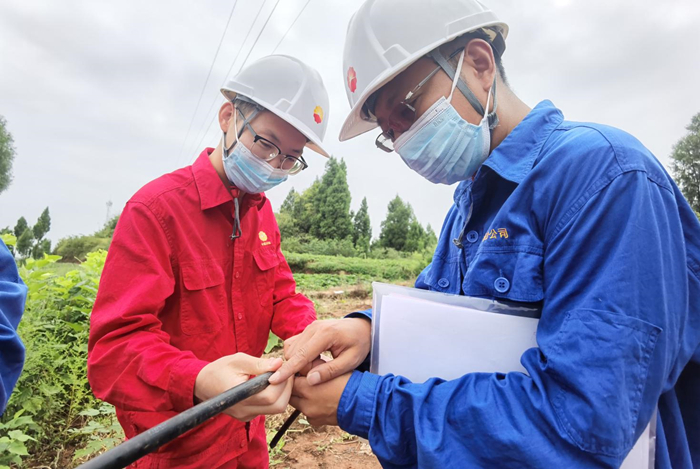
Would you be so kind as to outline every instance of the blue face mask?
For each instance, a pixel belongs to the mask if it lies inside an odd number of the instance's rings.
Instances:
[[[288,171],[274,168],[268,163],[257,157],[244,145],[239,141],[236,133],[236,144],[230,154],[226,144],[226,133],[224,133],[222,149],[224,170],[231,184],[243,191],[250,194],[257,194],[269,190],[287,180],[289,174]],[[236,111],[234,111],[234,129],[237,129],[237,124]]]
[[[401,135],[394,143],[394,149],[408,166],[419,174],[435,184],[451,184],[468,179],[474,175],[489,155],[491,138],[488,116],[491,95],[493,88],[489,91],[485,114],[479,126],[474,125],[463,119],[450,103],[459,74],[463,57],[460,57],[460,62],[449,98],[441,98],[413,124],[409,130]]]

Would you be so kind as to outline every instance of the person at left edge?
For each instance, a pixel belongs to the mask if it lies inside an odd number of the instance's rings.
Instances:
[[[17,329],[24,310],[27,293],[27,288],[21,279],[14,259],[4,242],[0,239],[0,387],[0,416],[4,412],[13,389],[21,373],[25,359],[25,348],[17,333]]]
[[[88,379],[96,396],[113,404],[128,439],[247,379],[251,375],[273,370],[280,365],[256,358],[262,356],[270,331],[285,339],[299,333],[316,318],[312,302],[296,292],[295,282],[280,249],[280,234],[270,204],[263,193],[308,167],[301,151],[306,147],[328,157],[321,146],[328,116],[328,97],[319,73],[296,59],[280,55],[264,57],[243,70],[221,90],[227,100],[218,111],[218,121],[223,134],[219,147],[204,149],[194,164],[158,178],[138,191],[126,205],[118,223],[109,252],[92,315],[88,355]],[[269,463],[263,415],[284,411],[291,392],[291,381],[269,388],[205,423],[136,463],[138,468],[220,468],[267,467]]]

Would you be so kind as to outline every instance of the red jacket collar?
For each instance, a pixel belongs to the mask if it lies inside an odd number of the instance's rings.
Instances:
[[[209,156],[215,150],[212,148],[206,148],[199,156],[192,166],[192,170],[196,186],[200,199],[200,206],[202,211],[215,207],[228,202],[231,202],[243,192],[233,186],[229,189],[220,178],[210,161]],[[255,205],[262,202],[266,199],[264,194],[246,194],[242,201],[245,204]]]

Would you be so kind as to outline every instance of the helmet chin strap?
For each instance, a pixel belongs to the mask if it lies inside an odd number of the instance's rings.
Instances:
[[[238,108],[236,107],[234,102],[231,103],[233,107],[234,126],[235,132],[234,134],[237,145],[239,143],[239,139],[242,134],[243,130],[254,118],[259,112],[257,105],[254,110],[249,117],[246,118]],[[226,137],[227,133],[223,131],[223,140],[222,151],[223,157],[225,160],[228,156],[229,149],[226,144]],[[244,121],[240,131],[238,131],[237,120],[237,116],[239,111],[244,118]],[[233,148],[235,144],[230,147]],[[247,102],[251,101],[245,100]]]
[[[453,82],[456,82],[456,86],[469,102],[477,113],[483,117],[487,112],[474,94],[463,80],[458,76],[456,71],[449,63],[448,59],[444,57],[438,47],[426,55],[437,63]],[[488,115],[489,127],[492,131],[498,125],[499,121],[496,111],[498,106],[496,88],[496,78],[495,76],[492,88],[494,106],[492,112]]]

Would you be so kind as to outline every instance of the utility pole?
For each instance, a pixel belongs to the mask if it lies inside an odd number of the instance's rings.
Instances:
[[[111,213],[111,209],[113,205],[113,202],[110,200],[109,199],[106,203],[107,211],[106,209],[106,214],[105,225],[109,222]]]

